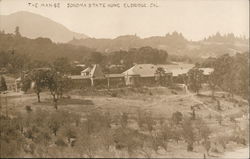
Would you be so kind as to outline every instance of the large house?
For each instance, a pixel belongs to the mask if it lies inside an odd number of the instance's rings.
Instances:
[[[110,84],[112,86],[120,84],[121,86],[124,82],[124,76],[121,74],[104,74],[100,65],[99,64],[95,64],[81,71],[81,75],[77,75],[71,76],[70,77],[73,81],[75,85],[80,86],[86,86],[90,85],[93,86],[101,84],[107,85],[109,88]]]
[[[70,77],[74,82],[84,86],[88,85],[95,86],[101,84],[107,85],[108,87],[111,86],[119,86],[124,85],[124,84],[129,86],[134,85],[134,86],[139,85],[155,85],[161,74],[159,74],[159,70],[163,71],[164,73],[165,84],[173,82],[176,83],[186,83],[187,81],[187,75],[190,69],[191,69],[195,66],[192,64],[173,64],[165,65],[143,64],[137,64],[120,74],[104,74],[100,65],[96,64],[92,66],[87,68],[82,71],[81,70],[81,75],[70,76]],[[213,70],[212,68],[200,68],[200,70],[202,70],[205,77],[209,76]]]
[[[171,76],[172,78],[172,72],[165,66],[167,65],[163,65],[145,64],[137,64],[135,65],[126,71],[122,73],[124,76],[126,85],[137,85],[141,84],[146,85],[155,85],[157,78],[157,77],[162,76],[157,73],[157,72],[159,68],[162,68],[162,71],[164,71],[164,77],[166,80],[166,82],[170,82],[172,81]]]
[[[147,84],[151,84],[155,82],[155,75],[157,68],[155,65],[151,64],[137,64],[135,65],[121,74],[125,75],[124,76],[125,80],[125,84],[128,85],[139,85],[140,83]]]

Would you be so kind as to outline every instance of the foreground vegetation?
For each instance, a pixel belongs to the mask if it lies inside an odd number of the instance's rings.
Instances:
[[[6,145],[1,147],[1,157],[104,157],[156,157],[162,154],[169,153],[181,150],[191,154],[195,152],[199,153],[199,157],[203,157],[204,153],[207,157],[226,151],[233,144],[248,145],[248,127],[241,127],[242,122],[237,122],[235,117],[231,116],[218,118],[219,116],[211,112],[210,117],[201,112],[205,110],[208,115],[209,111],[200,106],[201,110],[197,109],[195,113],[191,111],[181,110],[175,111],[168,115],[157,115],[154,111],[142,109],[144,107],[140,107],[131,111],[126,111],[114,104],[113,109],[117,106],[117,111],[111,111],[107,108],[101,109],[97,109],[95,98],[91,98],[94,103],[90,104],[90,108],[86,109],[84,105],[88,105],[87,100],[78,103],[75,98],[69,99],[63,98],[60,103],[61,108],[57,110],[53,109],[48,109],[49,102],[47,104],[44,98],[41,103],[34,104],[30,106],[28,104],[20,110],[18,109],[6,116],[3,109],[1,117],[1,145]],[[142,93],[142,96],[150,96],[153,98],[158,98],[157,92],[145,89]],[[117,97],[110,98],[119,100],[125,97],[119,92]],[[228,103],[221,106],[221,112],[226,112]],[[199,97],[198,97],[206,103],[211,102],[207,97]],[[73,102],[80,106],[79,109],[72,106],[69,102]],[[245,109],[245,104],[235,101],[235,103]],[[168,109],[171,110],[173,106],[168,104]],[[185,104],[185,100],[183,97],[181,103]],[[178,97],[178,95],[173,94],[172,97]],[[130,99],[122,99],[127,102]],[[226,97],[225,101],[231,99]],[[125,98],[130,98],[127,94]],[[227,133],[223,132],[228,129]],[[104,95],[107,100],[109,98]],[[62,103],[66,103],[65,107]],[[28,100],[24,103],[29,103]],[[105,102],[102,99],[101,103]],[[174,107],[177,107],[177,102]],[[212,105],[217,102],[213,102]],[[212,107],[209,108],[217,109]],[[159,99],[154,100],[159,101]]]

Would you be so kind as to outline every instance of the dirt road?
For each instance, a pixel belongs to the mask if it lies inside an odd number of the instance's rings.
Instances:
[[[250,158],[249,157],[249,147],[245,148],[243,148],[236,150],[232,152],[227,152],[222,156],[220,157],[223,158],[229,158],[227,159],[231,158],[246,159]]]

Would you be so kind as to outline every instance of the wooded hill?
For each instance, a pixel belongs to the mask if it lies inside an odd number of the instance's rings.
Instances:
[[[217,57],[222,55],[226,53],[233,55],[239,52],[244,52],[248,50],[248,39],[244,38],[237,37],[232,34],[222,35],[218,32],[217,34],[196,42],[187,40],[182,34],[177,32],[173,32],[164,36],[157,36],[145,38],[141,38],[135,35],[130,35],[120,36],[114,39],[97,39],[93,38],[79,39],[74,39],[69,42],[71,44],[80,46],[84,46],[96,49],[98,51],[107,53],[115,51],[123,50],[127,50],[131,48],[139,48],[144,46],[148,46],[159,49],[165,50],[171,55],[176,55],[180,56],[186,55],[192,57],[200,57],[205,58],[210,56]]]
[[[12,34],[8,34],[0,33],[0,52],[12,52],[14,49],[14,52],[20,54],[24,54],[30,58],[34,60],[50,61],[56,59],[54,58],[63,57],[67,57],[71,60],[79,60],[84,56],[88,54],[93,51],[92,49],[82,46],[75,46],[70,44],[56,43],[52,42],[50,39],[46,38],[28,39],[30,38],[22,37],[20,34],[19,36]]]

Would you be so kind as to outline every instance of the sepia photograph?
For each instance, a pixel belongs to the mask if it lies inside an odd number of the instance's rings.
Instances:
[[[154,158],[231,159],[249,159],[249,17],[249,0],[0,0],[0,158]]]

